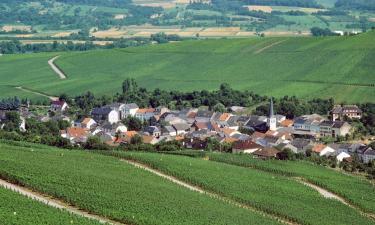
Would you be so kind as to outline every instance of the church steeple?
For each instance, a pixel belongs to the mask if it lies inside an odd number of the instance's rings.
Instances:
[[[269,116],[267,121],[268,123],[269,129],[272,131],[276,131],[277,129],[277,123],[276,118],[274,114],[273,103],[273,98],[271,97],[270,101]]]
[[[269,117],[269,118],[274,117],[273,101],[273,99],[271,96],[270,102]]]

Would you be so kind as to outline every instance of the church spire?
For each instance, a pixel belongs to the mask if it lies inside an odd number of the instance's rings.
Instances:
[[[276,131],[277,129],[277,122],[276,118],[274,114],[273,103],[273,99],[272,96],[270,100],[269,117],[267,121],[269,128],[272,131]]]
[[[272,117],[274,117],[273,101],[273,99],[271,96],[270,103],[269,115],[270,119]]]

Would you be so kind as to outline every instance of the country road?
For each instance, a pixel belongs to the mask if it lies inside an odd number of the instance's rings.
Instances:
[[[60,98],[54,96],[50,96],[46,94],[35,91],[19,86],[14,88],[16,88],[16,89],[26,92],[41,96],[49,98],[52,101],[56,101]]]
[[[55,65],[54,61],[60,57],[61,56],[56,56],[52,58],[53,59],[48,60],[48,63],[53,70],[59,77],[61,79],[65,79],[67,78],[63,71],[62,71]]]
[[[103,224],[118,225],[126,225],[122,223],[121,223],[96,215],[90,213],[69,205],[59,200],[54,199],[43,194],[38,193],[26,188],[10,183],[4,180],[0,179],[0,187],[16,192],[31,199],[42,203],[49,206],[59,209],[65,210],[73,214],[90,219],[95,220]]]

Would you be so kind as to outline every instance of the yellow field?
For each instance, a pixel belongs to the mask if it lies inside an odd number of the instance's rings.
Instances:
[[[120,38],[126,36],[127,32],[126,30],[121,30],[113,28],[110,28],[112,29],[101,31],[99,31],[92,33],[93,36],[99,38]]]
[[[191,0],[193,1],[187,0],[134,0],[133,3],[139,5],[144,6],[157,7],[161,7],[165,9],[169,9],[174,8],[178,5],[186,5],[190,3],[191,2],[198,2],[198,0]],[[206,3],[210,3],[210,0],[203,0],[202,2]]]
[[[17,25],[4,25],[1,29],[2,31],[9,32],[17,30],[26,31],[31,31],[32,27],[31,26]]]
[[[246,7],[250,10],[248,11],[261,11],[269,13],[271,13],[273,9],[271,8],[273,7],[267,6],[254,5],[251,5],[247,6],[243,6]]]
[[[197,34],[201,37],[250,37],[255,35],[255,32],[247,31],[243,31],[238,27],[210,27],[206,28],[194,27],[187,28],[171,27],[164,27],[148,25],[144,25],[142,26],[129,26],[118,29],[113,28],[108,30],[98,31],[92,33],[93,36],[100,38],[112,38],[143,37],[147,38],[154,34],[162,32],[168,35],[178,35],[182,37],[195,37]],[[301,35],[295,32],[287,31],[269,31],[264,33],[268,36],[288,36],[305,35],[309,35],[309,32],[303,32]]]
[[[50,44],[54,42],[53,40],[21,40],[19,41],[23,44]],[[113,43],[113,41],[94,41],[92,42],[96,45],[104,45],[102,46]],[[85,43],[85,41],[73,40],[72,42],[76,44],[81,43],[81,44]],[[65,44],[69,41],[65,40],[57,40],[58,43],[63,43]]]
[[[282,6],[275,6],[257,5],[246,5],[245,8],[248,8],[249,11],[261,11],[265,12],[270,13],[273,11],[280,11],[284,12],[295,11],[301,11],[309,14],[314,13],[321,11],[325,11],[325,9],[311,8],[296,7]]]
[[[71,35],[71,34],[75,32],[71,32],[67,31],[69,32],[60,32],[53,35],[51,36],[54,37],[67,37]]]

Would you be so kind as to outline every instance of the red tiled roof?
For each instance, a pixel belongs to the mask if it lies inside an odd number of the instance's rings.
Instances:
[[[323,149],[326,148],[326,145],[322,144],[318,144],[314,146],[313,145],[312,151],[318,153],[322,152]]]
[[[142,114],[146,113],[150,113],[155,112],[155,109],[153,108],[140,108],[142,109],[138,109],[136,113],[144,113]]]
[[[87,132],[86,129],[77,127],[71,127],[67,128],[67,129],[66,133],[71,137],[79,138],[87,136]]]
[[[254,152],[253,154],[258,156],[265,157],[276,157],[277,153],[281,152],[276,149],[271,147],[267,147],[269,148],[263,148]]]
[[[243,150],[250,149],[262,148],[263,147],[258,144],[252,141],[248,140],[246,141],[239,141],[234,144],[233,149]]]
[[[220,121],[227,121],[231,115],[228,113],[223,113],[219,118]]]

